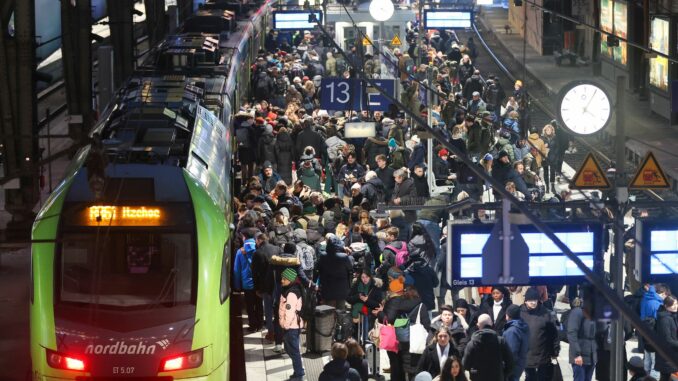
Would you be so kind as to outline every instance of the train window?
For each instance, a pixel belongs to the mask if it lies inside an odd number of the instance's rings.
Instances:
[[[140,307],[169,306],[192,303],[194,291],[195,254],[192,248],[190,235],[185,233],[108,232],[99,234],[98,242],[93,234],[64,234],[57,271],[59,275],[59,299],[63,302],[94,304],[113,307]]]
[[[222,305],[227,299],[230,295],[230,276],[231,272],[230,249],[230,241],[225,244],[223,252],[222,266],[220,286],[220,300]]]

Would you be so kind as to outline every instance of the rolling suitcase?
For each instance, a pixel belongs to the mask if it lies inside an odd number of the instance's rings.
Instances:
[[[366,342],[364,348],[366,357],[368,364],[368,373],[370,377],[375,379],[379,381],[382,377],[380,374],[380,356],[379,349],[371,342]]]
[[[319,353],[326,352],[331,350],[333,334],[336,322],[335,312],[335,308],[327,305],[316,306],[314,319],[306,328],[306,342],[307,352]]]

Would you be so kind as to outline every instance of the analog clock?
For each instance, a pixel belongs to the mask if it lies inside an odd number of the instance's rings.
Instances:
[[[372,0],[369,6],[369,12],[372,17],[377,21],[383,22],[389,20],[393,16],[394,12],[394,6],[391,0]]]
[[[561,124],[574,133],[582,135],[589,135],[597,132],[606,127],[611,118],[612,112],[612,107],[610,98],[605,90],[599,85],[593,82],[587,81],[576,81],[568,84],[561,90],[557,107],[558,117]]]

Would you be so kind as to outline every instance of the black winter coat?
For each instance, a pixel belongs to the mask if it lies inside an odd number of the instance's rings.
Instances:
[[[349,362],[343,359],[334,359],[329,362],[324,366],[323,370],[319,376],[319,381],[334,381],[338,380],[345,381],[361,381],[360,374],[356,370],[351,368]]]
[[[418,197],[422,197],[426,198],[430,197],[430,193],[428,184],[427,179],[425,176],[418,176],[415,174],[413,174],[412,178],[414,182],[416,191],[416,196]]]
[[[292,185],[292,162],[296,159],[294,155],[294,145],[290,135],[286,131],[277,135],[275,146],[275,154],[277,165],[277,172],[288,185]]]
[[[414,279],[414,286],[420,296],[422,301],[428,310],[433,310],[435,307],[435,301],[434,288],[438,286],[439,282],[437,275],[431,266],[428,265],[422,257],[409,265],[409,267],[404,271]]]
[[[482,314],[488,314],[492,320],[493,324],[493,329],[499,334],[503,333],[504,326],[506,323],[506,312],[507,308],[511,305],[511,300],[505,296],[501,304],[502,307],[498,314],[496,321],[495,322],[493,308],[494,304],[494,300],[490,298],[486,302],[481,304],[477,313],[473,320],[473,323],[469,325],[475,328],[478,317]]]
[[[396,182],[392,198],[400,198],[400,205],[405,205],[409,204],[413,202],[416,196],[416,188],[414,182],[411,178],[406,178],[402,183],[398,184]],[[412,223],[416,221],[416,211],[405,211],[405,217],[406,221]]]
[[[417,312],[420,311],[420,322],[426,329],[430,329],[430,320],[427,308],[423,304],[420,310],[418,306],[422,303],[420,297],[406,298],[402,296],[396,296],[388,299],[385,304],[383,311],[379,313],[378,318],[380,322],[392,324],[397,318],[407,316],[412,323],[416,322],[417,318]]]
[[[386,201],[390,201],[395,185],[395,181],[393,176],[394,170],[393,168],[386,166],[384,169],[376,168],[375,171],[378,177],[382,182],[385,191]]]
[[[262,165],[266,160],[275,165],[277,162],[275,154],[275,150],[276,140],[274,136],[270,133],[264,133],[259,140],[258,145],[258,164]],[[273,170],[277,170],[275,166]]]
[[[464,368],[470,372],[470,381],[503,381],[512,373],[514,366],[513,356],[505,340],[497,334],[494,330],[486,328],[476,331],[472,336],[466,347],[462,362]]]
[[[657,324],[656,329],[658,336],[664,338],[669,346],[674,352],[678,352],[678,326],[676,320],[676,314],[666,310],[664,306],[661,306],[657,313]],[[678,368],[671,367],[663,357],[657,353],[656,356],[655,369],[661,373],[673,373],[678,371]]]
[[[274,280],[273,266],[269,263],[273,255],[278,255],[282,250],[278,247],[268,243],[267,243],[259,247],[258,247],[253,256],[252,263],[252,272],[254,283],[254,288],[255,290],[263,293],[272,294],[275,285]]]
[[[368,165],[371,170],[375,170],[378,167],[376,163],[376,156],[381,154],[388,157],[389,151],[388,142],[383,138],[378,138],[368,137],[363,147],[364,153],[364,162]]]
[[[560,350],[560,343],[556,318],[554,314],[540,303],[534,310],[530,310],[524,305],[521,306],[521,317],[528,326],[530,334],[529,345],[529,349],[527,355],[526,368],[532,368],[551,363],[551,357],[557,357]]]
[[[325,158],[327,157],[326,149],[326,145],[324,140],[321,135],[314,130],[311,126],[309,126],[300,131],[297,135],[295,141],[295,156],[298,160],[303,153],[305,147],[310,146],[314,148],[316,155]]]
[[[427,346],[420,358],[417,370],[417,374],[418,373],[425,371],[431,374],[431,376],[435,378],[437,376],[441,374],[440,360],[437,349],[438,343],[434,343],[428,346]],[[454,356],[461,358],[461,355],[450,340],[448,354],[448,358]]]
[[[369,372],[368,363],[367,359],[360,357],[352,356],[354,357],[348,357],[347,360],[351,368],[357,371],[360,375],[360,379],[363,381],[367,381],[369,376]]]
[[[319,256],[317,267],[321,290],[321,295],[324,300],[344,300],[348,298],[352,277],[352,264],[350,258],[344,253],[327,253]]]
[[[371,179],[364,184],[361,189],[361,194],[363,194],[364,199],[366,199],[369,205],[369,209],[376,209],[379,202],[384,202],[385,196],[385,190],[382,181],[377,177],[372,179]]]

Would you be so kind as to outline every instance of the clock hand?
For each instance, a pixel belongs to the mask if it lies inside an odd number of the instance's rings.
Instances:
[[[584,108],[584,111],[585,113],[593,100],[598,89],[596,88],[594,92],[590,98],[587,104]]]

